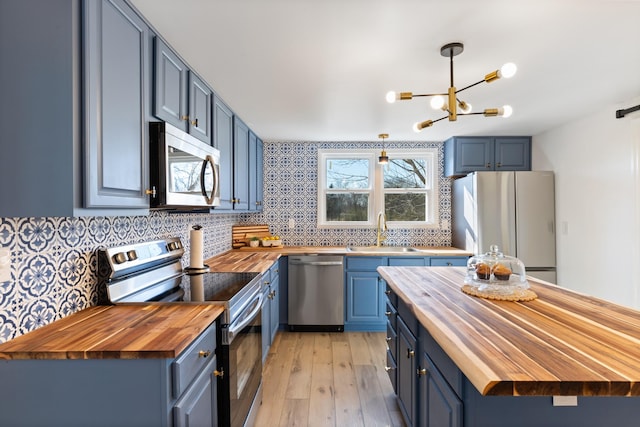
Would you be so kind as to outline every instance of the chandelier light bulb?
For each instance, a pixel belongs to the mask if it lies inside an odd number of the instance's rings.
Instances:
[[[510,117],[513,113],[513,111],[512,107],[508,105],[504,105],[503,107],[499,109],[499,116],[506,118]]]
[[[445,100],[443,96],[438,95],[431,97],[430,103],[431,107],[436,110],[442,109],[445,104]]]
[[[388,91],[386,95],[386,101],[389,103],[395,103],[395,102],[397,99],[396,92],[394,91]]]
[[[472,110],[472,105],[469,103],[464,101],[460,101],[458,105],[463,114],[467,114],[471,112]]]
[[[513,63],[505,63],[500,69],[499,73],[500,77],[506,78],[510,78],[512,77],[516,74],[517,70],[517,66]]]

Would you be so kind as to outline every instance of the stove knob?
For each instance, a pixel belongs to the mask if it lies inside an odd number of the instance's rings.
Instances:
[[[128,255],[129,260],[133,261],[137,259],[137,254],[135,250],[131,250],[127,252],[127,257]]]
[[[113,261],[117,264],[121,264],[127,261],[128,260],[127,255],[123,252],[122,252],[115,254],[113,257]]]

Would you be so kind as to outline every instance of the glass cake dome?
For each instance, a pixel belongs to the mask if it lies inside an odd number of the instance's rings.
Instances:
[[[529,285],[526,279],[526,272],[524,264],[518,259],[514,257],[504,255],[499,249],[498,245],[491,245],[489,251],[484,254],[471,257],[468,261],[465,283],[481,293],[504,295],[515,295],[529,288]]]

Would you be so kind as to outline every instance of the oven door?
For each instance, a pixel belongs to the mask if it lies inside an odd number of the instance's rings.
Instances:
[[[223,344],[221,348],[221,367],[225,373],[220,382],[218,407],[220,426],[243,426],[252,406],[255,397],[261,384],[262,368],[261,319],[262,294],[259,292],[252,301],[231,325],[223,327]]]

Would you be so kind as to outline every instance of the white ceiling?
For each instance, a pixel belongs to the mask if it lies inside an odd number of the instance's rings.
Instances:
[[[155,28],[259,136],[268,141],[374,141],[382,131],[390,134],[389,140],[439,141],[454,135],[484,135],[537,134],[606,106],[624,103],[640,96],[640,0],[211,0],[130,0]],[[441,112],[431,110],[425,97],[389,105],[384,98],[388,90],[422,93],[445,92],[449,84],[449,60],[440,55],[440,46],[453,41],[464,43],[465,51],[454,59],[454,79],[458,89],[475,82],[508,61],[519,65],[516,77],[476,86],[462,93],[462,98],[474,105],[474,111],[510,104],[515,111],[511,118],[462,117],[455,122],[442,121],[416,135],[411,128],[414,122],[441,117]]]

